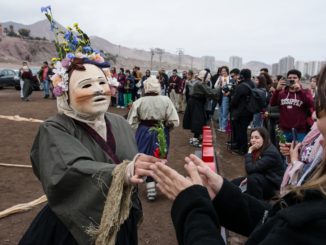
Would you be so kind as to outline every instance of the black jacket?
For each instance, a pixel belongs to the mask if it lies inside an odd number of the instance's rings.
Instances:
[[[271,144],[263,151],[263,152],[259,158],[255,161],[253,161],[253,156],[250,152],[245,155],[245,168],[248,176],[249,175],[254,173],[258,173],[261,174],[266,178],[277,186],[280,187],[284,173],[283,162],[282,158],[279,152],[275,146]]]
[[[232,115],[233,118],[236,119],[240,117],[252,117],[253,115],[252,113],[248,111],[246,107],[249,97],[251,93],[250,89],[245,85],[242,83],[246,83],[250,85],[250,87],[254,88],[255,86],[252,80],[245,80],[236,86],[234,93],[231,99],[231,104],[230,108]]]
[[[216,245],[225,244],[219,232],[219,224],[230,230],[249,237],[246,244],[269,244],[273,245],[292,244],[298,245],[315,244],[326,244],[326,198],[318,191],[306,191],[303,200],[298,199],[292,194],[287,195],[272,207],[267,203],[258,200],[246,194],[241,193],[240,189],[225,179],[223,185],[219,193],[212,202],[209,197],[206,188],[196,185],[188,188],[179,194],[173,204],[172,209],[172,218],[176,231],[179,244],[195,245]]]

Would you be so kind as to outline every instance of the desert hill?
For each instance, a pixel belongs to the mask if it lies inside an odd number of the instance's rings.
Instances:
[[[36,65],[40,65],[45,60],[49,60],[57,55],[53,43],[51,42],[54,38],[54,36],[50,29],[49,22],[45,19],[30,25],[26,25],[10,21],[8,22],[2,23],[3,28],[9,28],[11,24],[16,32],[22,28],[30,30],[30,36],[33,37],[45,38],[48,40],[29,40],[15,37],[2,37],[0,44],[0,63],[13,64],[19,64],[20,66],[22,60],[26,60]],[[148,69],[151,65],[151,52],[144,50],[116,45],[105,39],[97,36],[90,36],[92,47],[112,54],[118,57],[116,63],[111,65],[126,67],[130,68],[136,65],[140,66],[143,69]],[[181,66],[179,66],[179,56],[165,51],[161,57],[156,53],[154,54],[153,59],[152,69],[157,70],[163,67],[168,70],[175,68],[184,69],[193,69],[198,70],[204,68],[204,57],[195,57],[188,55],[182,55],[181,60]],[[271,66],[257,61],[251,61],[244,64],[243,67],[251,69],[255,75],[258,72],[260,68],[265,67],[269,68]],[[215,68],[224,65],[229,65],[228,62],[220,60],[215,60]],[[61,29],[65,29],[62,25],[58,24]]]

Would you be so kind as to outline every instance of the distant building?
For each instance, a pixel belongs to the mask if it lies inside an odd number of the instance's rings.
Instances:
[[[307,73],[307,69],[306,62],[300,61],[296,61],[295,64],[295,69],[299,70],[302,74],[303,75],[305,75]]]
[[[216,57],[210,56],[202,56],[203,64],[203,68],[209,68],[211,72],[212,73],[216,71],[215,58]]]
[[[318,61],[311,61],[306,63],[309,65],[307,65],[307,69],[306,73],[303,74],[308,74],[310,76],[317,75],[319,72],[321,68],[322,64],[322,62]]]
[[[272,63],[272,69],[271,74],[272,76],[276,76],[279,75],[279,64],[278,63],[274,63],[273,65]]]
[[[230,67],[230,69],[232,69],[236,68],[241,69],[242,67],[242,57],[235,56],[231,56],[229,59]]]
[[[3,27],[1,23],[0,26],[0,37],[3,37]]]
[[[280,75],[284,75],[285,76],[289,70],[294,69],[294,58],[291,56],[286,56],[288,57],[281,58],[279,61],[279,73]]]

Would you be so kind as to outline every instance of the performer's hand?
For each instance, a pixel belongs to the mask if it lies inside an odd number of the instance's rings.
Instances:
[[[196,167],[193,163],[187,164],[186,163],[185,168],[189,175],[189,177],[185,177],[179,174],[178,172],[162,163],[163,162],[157,162],[153,165],[151,167],[153,171],[152,176],[155,180],[157,182],[157,186],[164,195],[166,195],[169,199],[174,200],[178,196],[180,192],[189,187],[196,184],[202,185],[202,182]]]
[[[213,200],[221,188],[223,183],[223,178],[219,175],[214,172],[199,158],[195,155],[190,153],[189,157],[186,157],[185,160],[188,163],[194,163],[197,167],[199,173],[202,180],[203,184],[207,189],[211,198]]]
[[[152,172],[150,166],[161,160],[156,158],[155,157],[143,154],[139,154],[134,161],[134,171],[132,175],[129,179],[129,181],[133,184],[139,184],[144,182],[144,176],[150,176]]]

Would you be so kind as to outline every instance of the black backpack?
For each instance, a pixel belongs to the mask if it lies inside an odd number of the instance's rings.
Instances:
[[[247,103],[246,107],[248,111],[254,114],[261,112],[263,108],[265,108],[267,104],[266,97],[267,99],[267,95],[266,90],[259,88],[253,88],[248,84],[244,82],[243,84],[249,88],[251,92],[250,95],[249,97],[248,95]]]

